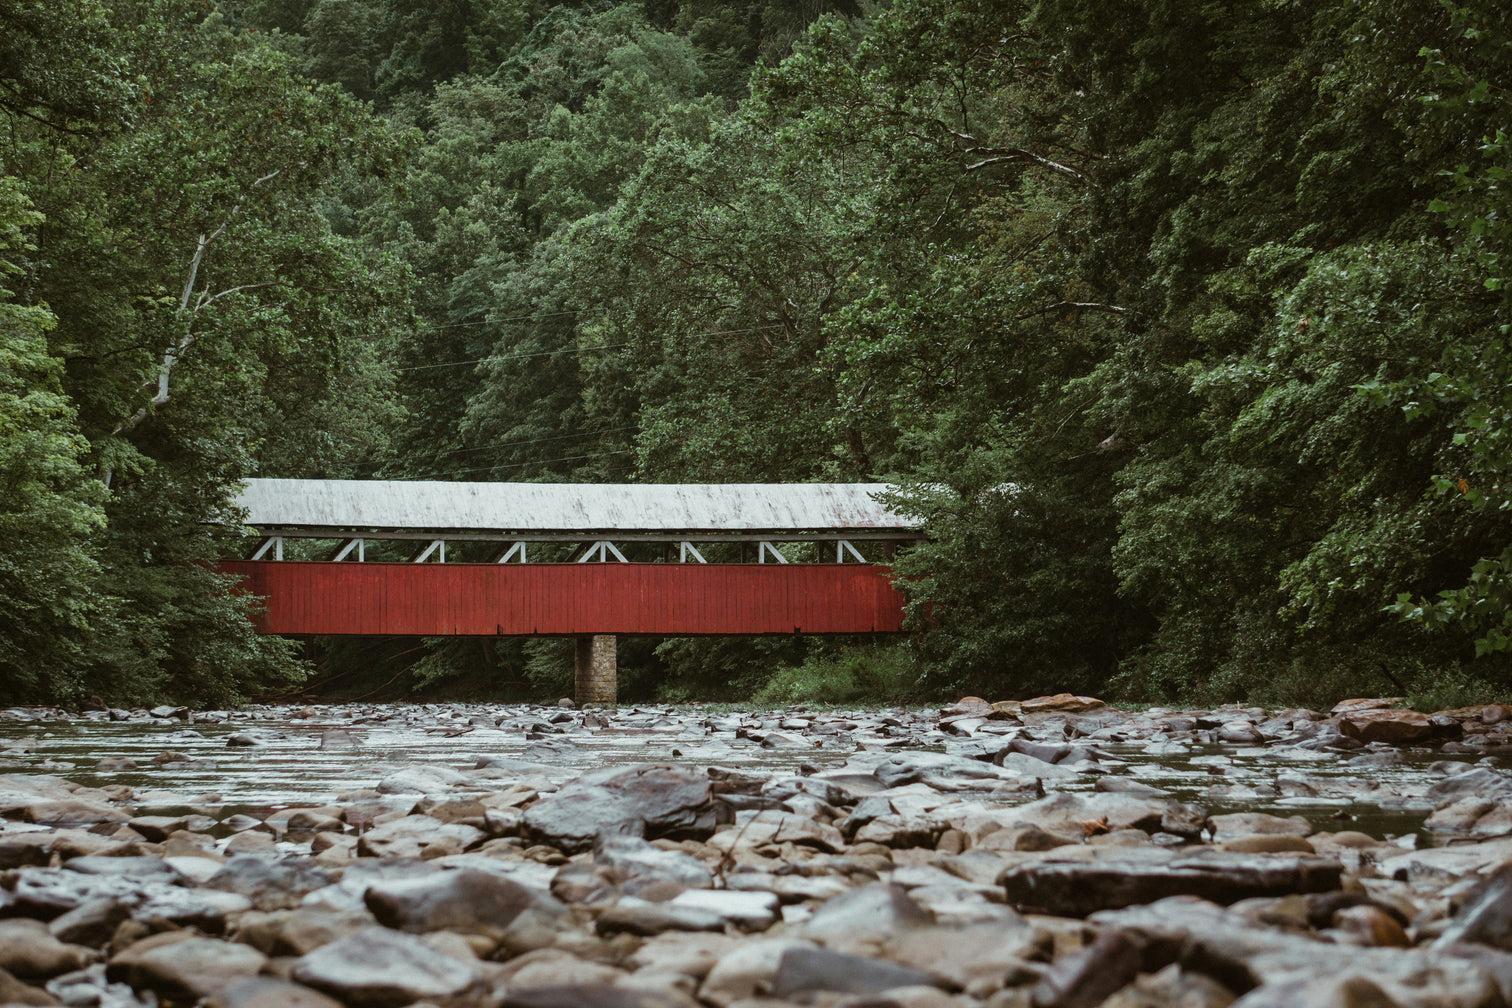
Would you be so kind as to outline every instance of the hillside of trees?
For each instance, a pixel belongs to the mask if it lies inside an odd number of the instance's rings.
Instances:
[[[254,634],[242,599],[207,564],[245,548],[230,501],[247,476],[613,482],[891,481],[932,538],[899,561],[915,633],[905,640],[622,640],[622,697],[677,699],[992,698],[1071,690],[1136,701],[1323,703],[1351,694],[1417,695],[1442,706],[1512,693],[1512,7],[1497,0],[1289,0],[1172,5],[1151,0],[431,0],[0,0],[0,685],[9,701],[226,704],[297,689],[394,696],[418,689],[555,697],[566,687],[571,648],[553,640],[283,640]]]

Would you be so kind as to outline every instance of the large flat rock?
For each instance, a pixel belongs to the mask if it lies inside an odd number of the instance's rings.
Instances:
[[[1243,854],[1208,849],[1190,852],[1124,851],[1087,860],[1038,860],[1010,867],[999,878],[1009,902],[1021,909],[1077,917],[1101,910],[1141,905],[1173,895],[1197,896],[1224,906],[1251,897],[1330,891],[1340,886],[1343,865],[1333,858],[1302,855]]]

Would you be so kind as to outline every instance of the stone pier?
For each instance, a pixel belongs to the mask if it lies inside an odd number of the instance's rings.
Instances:
[[[587,703],[616,704],[617,691],[616,636],[607,634],[587,636],[580,636],[575,639],[575,678],[574,699],[580,706]]]

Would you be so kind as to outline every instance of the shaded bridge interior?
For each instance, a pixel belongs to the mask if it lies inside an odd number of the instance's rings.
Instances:
[[[899,631],[902,624],[902,597],[892,584],[888,560],[898,546],[921,538],[914,524],[889,510],[876,496],[891,488],[878,484],[617,485],[295,480],[250,480],[239,501],[259,537],[248,558],[223,561],[222,570],[241,576],[245,589],[268,600],[258,628],[275,634],[450,635],[661,635],[840,634]]]

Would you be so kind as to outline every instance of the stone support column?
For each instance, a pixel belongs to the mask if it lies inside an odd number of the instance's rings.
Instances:
[[[580,706],[587,703],[614,704],[617,698],[616,636],[612,635],[578,636],[575,640],[575,684],[574,699]]]

